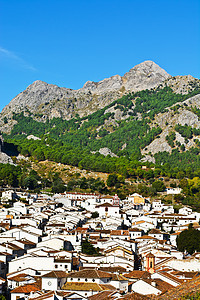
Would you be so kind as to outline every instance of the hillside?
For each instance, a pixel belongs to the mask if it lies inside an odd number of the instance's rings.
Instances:
[[[127,176],[134,175],[132,169],[146,162],[153,163],[172,174],[175,167],[184,172],[189,168],[194,171],[200,169],[199,155],[200,151],[200,80],[196,79],[191,76],[182,76],[172,77],[166,72],[153,62],[148,61],[136,66],[122,77],[117,75],[97,83],[87,82],[82,89],[75,91],[69,89],[61,88],[38,81],[34,83],[10,102],[3,110],[1,114],[1,128],[5,141],[15,144],[23,155],[33,156],[36,160],[51,160],[99,172],[117,172]],[[61,110],[62,114],[51,114],[57,107]],[[87,98],[87,102],[80,100],[83,95]],[[72,104],[74,95],[76,95],[76,104]],[[91,110],[90,103],[95,104]]]

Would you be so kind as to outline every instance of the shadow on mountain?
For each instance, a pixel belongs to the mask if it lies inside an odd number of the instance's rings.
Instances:
[[[2,152],[6,153],[8,156],[18,156],[19,152],[17,149],[17,146],[12,143],[10,143],[4,142],[2,148]]]

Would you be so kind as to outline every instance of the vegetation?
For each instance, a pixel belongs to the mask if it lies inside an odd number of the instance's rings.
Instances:
[[[8,164],[0,164],[0,184],[1,186],[5,186],[7,185],[15,187],[19,186],[19,183],[21,179],[22,172],[21,167]]]
[[[190,254],[192,254],[196,251],[200,251],[200,231],[193,228],[192,224],[191,223],[188,227],[188,229],[181,232],[177,238],[177,249],[182,252],[186,251]]]
[[[165,184],[160,180],[158,180],[152,183],[152,188],[154,188],[156,192],[162,192],[166,189]]]
[[[92,216],[90,217],[94,218],[98,218],[99,217],[99,213],[95,211],[96,212],[92,212]]]
[[[180,298],[180,300],[200,300],[200,292],[192,292],[194,293],[190,293],[185,295]]]
[[[66,189],[68,191],[76,190],[79,191],[83,190],[87,190],[90,192],[98,192],[103,194],[103,193],[107,192],[107,189],[104,182],[99,178],[96,179],[92,178],[88,178],[82,177],[82,178],[75,179],[77,178],[72,178],[68,183]]]
[[[89,239],[86,239],[82,241],[82,248],[81,252],[84,254],[96,256],[100,255],[99,251],[97,250],[99,249],[94,248],[94,246],[87,240]]]

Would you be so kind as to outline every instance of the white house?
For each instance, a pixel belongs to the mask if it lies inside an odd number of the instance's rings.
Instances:
[[[53,291],[60,290],[63,285],[64,285],[66,281],[67,273],[63,271],[52,271],[48,273],[47,273],[42,276],[42,290],[51,290]]]
[[[119,208],[119,206],[115,206],[109,203],[102,203],[104,204],[97,205],[95,209],[99,214],[99,217],[107,217],[111,216],[116,217],[120,217]]]

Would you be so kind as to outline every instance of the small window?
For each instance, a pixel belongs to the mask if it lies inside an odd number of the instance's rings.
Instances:
[[[68,267],[68,265],[65,265],[66,270]]]
[[[86,282],[89,280],[86,278],[85,281]]]
[[[80,278],[78,278],[78,281],[80,281]]]
[[[95,279],[93,277],[92,281],[95,282]]]
[[[71,281],[73,281],[73,278],[71,278]]]
[[[105,207],[105,211],[108,212],[108,207]]]
[[[58,268],[58,265],[56,263],[55,268]]]

